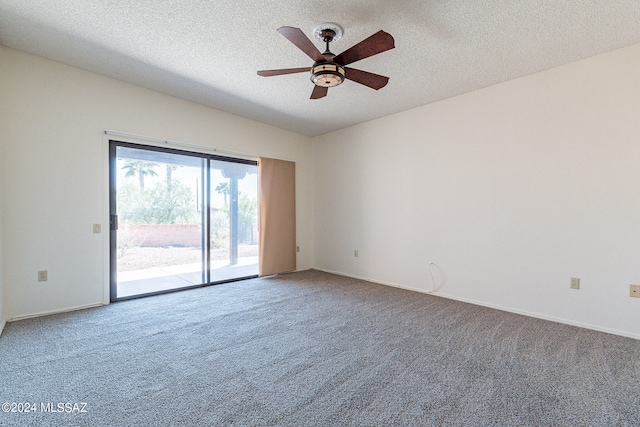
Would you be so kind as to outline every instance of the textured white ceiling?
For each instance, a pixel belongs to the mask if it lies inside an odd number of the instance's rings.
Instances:
[[[0,44],[72,65],[307,135],[313,136],[412,108],[640,42],[640,0],[495,0],[473,1],[447,0],[320,0],[309,2],[290,0],[81,0],[0,0]],[[283,25],[300,27],[312,41],[314,27],[323,22],[337,22],[345,30],[342,39],[331,46],[336,55],[381,29],[394,35],[396,48],[356,63],[352,67],[391,77],[388,86],[376,91],[350,81],[329,91],[328,96],[319,100],[309,100],[313,87],[306,73],[265,78],[256,75],[256,70],[311,66],[313,61],[275,30]]]

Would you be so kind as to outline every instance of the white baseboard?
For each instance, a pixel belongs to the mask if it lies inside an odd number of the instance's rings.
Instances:
[[[431,295],[485,307],[521,315],[583,328],[611,334],[640,340],[640,334],[637,334],[629,332],[571,320],[513,308],[461,297],[444,293],[438,291],[430,292],[420,289],[377,280],[319,268],[314,268],[317,270],[330,273],[367,281],[373,283]]]
[[[101,307],[107,305],[101,302],[97,303],[79,306],[69,307],[63,309],[34,313],[26,315],[18,316],[12,318],[7,321],[11,322],[16,321],[45,316],[75,311],[91,308]]]

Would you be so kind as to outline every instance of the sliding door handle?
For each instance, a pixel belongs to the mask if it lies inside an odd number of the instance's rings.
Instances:
[[[118,215],[111,215],[110,224],[110,228],[113,230],[118,230]]]

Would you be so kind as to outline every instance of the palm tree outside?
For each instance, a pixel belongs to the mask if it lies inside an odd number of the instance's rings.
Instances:
[[[228,196],[230,192],[229,183],[228,181],[223,181],[225,182],[222,182],[216,186],[215,191],[220,194],[223,194],[224,198],[224,202],[225,208],[227,205],[227,196]]]
[[[135,160],[127,160],[123,166],[122,165],[122,170],[126,170],[125,177],[132,177],[137,175],[139,180],[139,186],[141,191],[144,190],[144,182],[145,176],[158,176],[154,169],[159,165],[154,162]]]

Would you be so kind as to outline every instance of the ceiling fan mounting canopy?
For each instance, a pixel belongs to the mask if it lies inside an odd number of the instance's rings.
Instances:
[[[333,32],[332,38],[332,42],[336,42],[340,40],[343,34],[343,30],[338,24],[330,22],[326,22],[319,25],[314,29],[314,38],[320,42],[325,42],[325,36],[324,32]]]
[[[266,77],[311,71],[311,80],[315,85],[310,99],[318,99],[327,95],[328,88],[340,85],[346,80],[351,80],[363,85],[377,90],[385,86],[390,78],[369,72],[345,67],[349,64],[385,51],[394,48],[394,40],[391,35],[381,30],[338,55],[334,55],[329,49],[329,43],[336,41],[342,36],[342,29],[337,24],[324,23],[314,29],[314,38],[326,44],[326,51],[322,54],[313,43],[299,28],[284,26],[277,31],[295,45],[315,62],[310,69],[306,67],[257,71],[258,75]]]
[[[321,38],[322,36],[322,41],[326,43],[327,47],[327,52],[329,51],[328,47],[329,43],[333,41],[335,36],[335,32],[332,30],[328,29],[326,30],[322,30],[320,33]]]

